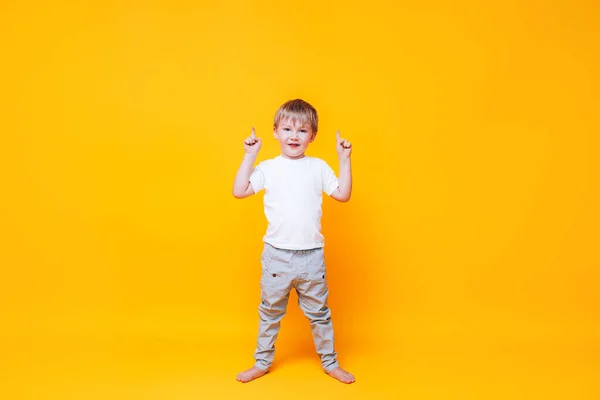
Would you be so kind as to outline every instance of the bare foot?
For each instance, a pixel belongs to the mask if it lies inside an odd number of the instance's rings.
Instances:
[[[340,367],[337,367],[328,373],[328,375],[338,380],[343,383],[350,384],[355,382],[355,379],[353,375],[347,371],[346,371]]]
[[[237,375],[236,380],[240,382],[245,383],[249,382],[266,374],[268,371],[261,370],[261,369],[255,366],[243,372],[242,372]]]

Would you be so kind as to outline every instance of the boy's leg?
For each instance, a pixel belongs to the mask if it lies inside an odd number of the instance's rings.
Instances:
[[[287,270],[286,259],[288,258],[285,250],[277,249],[265,243],[265,248],[262,259],[263,264],[261,282],[261,302],[259,306],[259,315],[260,319],[257,346],[255,353],[256,367],[265,371],[269,369],[274,359],[275,347],[274,345],[280,329],[281,321],[285,314],[291,288],[291,277]]]
[[[275,298],[266,294],[265,291],[261,291],[261,303],[259,306],[259,315],[260,319],[259,326],[259,331],[256,350],[254,356],[256,360],[255,366],[263,370],[268,370],[272,363],[274,358],[275,347],[274,345],[279,333],[281,321],[285,314],[287,305],[289,298],[289,290],[284,298]]]
[[[320,358],[323,369],[328,373],[338,367],[337,354],[334,348],[334,336],[330,310],[327,304],[328,293],[323,248],[312,251],[308,261],[308,273],[305,279],[300,280],[296,285],[299,305],[305,315],[309,320],[316,350]]]

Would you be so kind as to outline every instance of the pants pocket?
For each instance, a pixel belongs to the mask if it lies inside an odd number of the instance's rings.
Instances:
[[[275,254],[275,248],[274,248],[266,243],[265,243],[263,251],[261,257],[261,261],[263,270],[268,271],[271,263]]]
[[[314,250],[309,270],[309,279],[315,281],[324,281],[326,278],[326,267],[324,253],[324,248],[319,248]]]

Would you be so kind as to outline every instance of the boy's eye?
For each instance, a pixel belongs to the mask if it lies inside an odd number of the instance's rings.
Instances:
[[[304,133],[308,132],[304,129],[300,130],[300,132]]]
[[[290,131],[290,128],[284,128],[284,131]]]

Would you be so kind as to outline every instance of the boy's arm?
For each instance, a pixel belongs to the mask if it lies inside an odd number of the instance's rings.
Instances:
[[[338,188],[329,196],[341,202],[346,202],[350,199],[352,188],[352,181],[351,160],[350,156],[352,151],[352,146],[350,142],[340,137],[339,129],[336,133],[336,148],[338,155],[340,167],[338,181]]]
[[[254,128],[252,128],[252,133],[244,142],[244,146],[245,152],[244,157],[235,178],[233,188],[233,196],[237,198],[244,198],[254,194],[254,191],[250,183],[250,176],[259,150],[262,144],[261,139],[256,137]]]
[[[234,181],[233,190],[233,196],[240,199],[247,197],[254,194],[254,191],[251,185],[249,180],[253,167],[257,155],[245,154],[239,169],[237,173]]]

